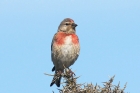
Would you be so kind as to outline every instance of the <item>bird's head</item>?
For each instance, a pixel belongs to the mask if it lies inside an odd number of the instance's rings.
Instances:
[[[73,20],[69,18],[67,18],[63,20],[60,24],[58,28],[58,31],[60,31],[68,33],[75,33],[76,32],[75,27],[78,25],[76,24],[75,24]]]

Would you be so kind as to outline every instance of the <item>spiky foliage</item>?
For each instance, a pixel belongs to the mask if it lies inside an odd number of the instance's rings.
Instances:
[[[59,93],[125,93],[124,91],[126,87],[127,83],[123,86],[125,87],[121,89],[120,87],[120,83],[119,81],[118,85],[113,85],[112,83],[114,79],[115,76],[111,77],[109,81],[105,82],[103,82],[103,87],[99,86],[101,85],[95,84],[95,85],[91,83],[92,84],[79,84],[76,82],[79,77],[77,77],[74,75],[73,74],[71,70],[66,68],[65,67],[64,73],[61,74],[61,75],[63,78],[64,82],[62,84],[63,88],[62,89],[58,89],[59,91]],[[47,73],[46,75],[48,75]]]

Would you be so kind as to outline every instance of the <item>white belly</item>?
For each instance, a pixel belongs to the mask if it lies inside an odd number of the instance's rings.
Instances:
[[[62,47],[59,46],[59,52],[56,53],[58,54],[54,57],[54,61],[53,61],[56,68],[56,70],[58,70],[62,69],[63,70],[65,65],[65,67],[67,67],[71,66],[76,60],[79,54],[79,47],[78,46],[80,45],[77,45],[73,44],[72,39],[72,37],[71,36],[67,36],[64,41],[64,44],[60,46]]]
[[[63,46],[62,44],[61,51],[64,56],[70,55],[73,48],[73,45],[71,36],[67,36],[65,39],[64,44]]]
[[[74,63],[77,58],[77,55],[75,50],[74,52],[75,46],[72,41],[72,37],[70,36],[68,36],[65,38],[64,45],[62,45],[61,50],[61,54],[62,52],[61,58],[59,62],[59,68],[64,68],[61,66],[65,65],[63,66],[68,67],[70,66]]]

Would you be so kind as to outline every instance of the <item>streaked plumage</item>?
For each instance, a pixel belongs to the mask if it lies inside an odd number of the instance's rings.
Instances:
[[[54,71],[54,69],[56,74],[57,70],[59,72],[63,72],[64,68],[64,66],[67,68],[71,66],[77,59],[79,55],[80,49],[79,40],[77,35],[76,34],[75,27],[77,26],[72,19],[68,18],[64,19],[60,24],[59,29],[58,27],[58,31],[54,36],[52,42],[51,49],[51,53],[52,61],[54,65],[54,68],[51,70]],[[55,75],[52,82],[50,86],[52,86],[55,82],[58,87],[60,86],[60,82],[61,76],[59,76],[55,74]]]

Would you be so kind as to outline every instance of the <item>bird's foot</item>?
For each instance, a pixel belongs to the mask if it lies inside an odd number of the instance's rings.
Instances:
[[[75,76],[75,74],[70,68],[69,71],[70,74]]]
[[[62,70],[61,72],[60,70],[55,73],[60,76],[62,74]]]
[[[70,76],[71,77],[72,75],[72,78],[74,74],[75,76],[75,74],[71,69],[67,68],[65,69],[66,75],[66,76]]]

